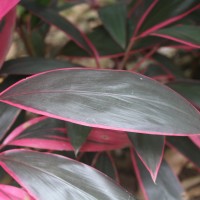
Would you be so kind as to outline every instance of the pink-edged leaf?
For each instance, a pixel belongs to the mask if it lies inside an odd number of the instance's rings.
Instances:
[[[188,137],[167,137],[167,145],[174,149],[178,151],[182,154],[189,160],[194,163],[197,167],[200,167],[200,158],[199,160],[200,151],[199,147],[194,144]]]
[[[4,146],[11,145],[29,147],[43,149],[73,151],[74,149],[71,144],[70,140],[67,136],[65,122],[58,120],[50,118],[44,117],[39,117],[30,120],[21,125],[11,132],[8,136],[3,143]],[[80,150],[83,152],[100,151],[105,151],[117,149],[125,147],[130,145],[127,135],[123,132],[108,130],[93,128],[90,133],[86,142],[82,146]]]
[[[3,19],[0,19],[0,42],[1,46],[0,51],[0,69],[10,46],[11,38],[12,33],[15,22],[16,15],[15,8],[14,8],[10,10]],[[9,5],[8,1],[0,0],[3,2],[3,6],[5,1],[6,2],[8,3],[4,5]],[[0,6],[0,13],[1,11],[1,4]]]
[[[189,137],[193,142],[193,143],[197,145],[198,148],[200,148],[200,136],[198,135],[196,136],[189,136]]]
[[[114,200],[118,199],[123,200],[134,200],[135,198],[129,193],[123,189],[110,179],[95,169],[84,164],[70,159],[65,157],[52,154],[31,151],[23,150],[12,150],[1,153],[0,158],[0,165],[21,185],[28,190],[31,195],[35,198],[39,200],[56,200],[54,199],[64,200],[68,199],[73,200],[79,200],[77,199],[86,200]]]
[[[170,168],[167,163],[163,160],[160,168],[156,182],[156,184],[153,182],[148,172],[140,160],[137,156],[133,151],[131,151],[131,155],[132,161],[140,187],[142,190],[144,197],[145,200],[182,200],[182,196],[184,192],[177,178]]]
[[[94,46],[85,34],[82,32],[75,26],[66,19],[60,15],[55,11],[53,9],[47,8],[37,5],[38,4],[32,1],[22,0],[21,1],[21,5],[32,12],[46,22],[55,26],[66,33],[76,44],[88,52],[89,54],[95,56],[97,60],[98,58],[98,52],[97,52],[95,47]]]
[[[200,40],[199,36],[200,32],[200,27],[188,25],[183,25],[179,26],[174,26],[158,30],[150,35],[161,37],[178,42],[195,48],[200,48]]]
[[[8,185],[0,184],[0,199],[3,200],[34,200],[33,198],[29,196],[29,194],[22,189],[20,188]]]
[[[0,9],[0,22],[4,16],[13,8],[14,8],[19,1],[20,0],[11,0],[7,1],[5,0],[1,0],[0,6],[1,4]]]
[[[165,140],[164,136],[151,135],[132,133],[128,133],[128,135],[134,146],[134,148],[137,154],[143,163],[146,168],[149,172],[151,176],[153,181],[156,182],[156,180],[159,170],[162,160],[163,156],[165,141]]]
[[[75,155],[77,155],[80,149],[86,141],[88,137],[90,132],[91,132],[91,127],[84,126],[68,122],[67,125],[67,134],[74,149],[75,153]]]
[[[18,116],[20,112],[20,110],[12,106],[2,103],[0,103],[0,114],[1,112],[0,117],[0,139],[1,141],[3,137],[4,137],[7,132],[11,127],[15,121]]]
[[[22,80],[10,87],[0,94],[0,101],[36,113],[82,125],[87,126],[123,131],[162,135],[192,135],[200,133],[200,116],[198,111],[182,97],[167,87],[153,80],[142,75],[131,72],[124,71],[108,70],[74,69],[61,69],[52,71],[41,73]]]

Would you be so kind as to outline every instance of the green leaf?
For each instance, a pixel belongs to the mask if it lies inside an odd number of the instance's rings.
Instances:
[[[110,179],[95,169],[84,164],[65,157],[60,156],[53,154],[45,153],[23,150],[12,150],[1,153],[0,158],[0,165],[30,193],[30,195],[36,199],[43,200],[64,200],[68,199],[73,200],[114,200],[118,199],[123,200],[134,200],[135,198],[129,193],[123,189]]]
[[[103,24],[110,34],[120,46],[124,49],[125,49],[126,43],[126,34],[127,36],[126,28],[127,30],[126,23],[126,16],[127,12],[126,5],[125,3],[116,3],[99,9],[99,15],[103,23]]]
[[[188,135],[200,133],[200,116],[198,111],[182,97],[167,87],[151,79],[139,74],[127,71],[105,70],[79,69],[61,69],[41,73],[25,79],[10,87],[0,94],[0,101],[36,113],[87,126],[132,132],[162,135]]]
[[[68,136],[70,139],[70,141],[75,150],[75,154],[77,155],[81,147],[85,142],[86,141],[89,134],[91,130],[91,127],[84,126],[68,122],[67,125],[67,130]]]
[[[200,36],[199,38],[200,32],[200,27],[188,25],[183,25],[179,26],[174,26],[162,29],[159,30],[153,33],[152,34],[152,35],[161,37],[178,42],[195,48],[200,48]]]
[[[177,92],[181,94],[183,96],[189,100],[193,103],[200,107],[200,83],[199,81],[191,80],[179,80],[181,81],[177,81],[169,82],[167,85]]]
[[[154,182],[156,181],[157,176],[160,166],[163,157],[164,145],[164,136],[151,135],[132,133],[128,133],[128,135],[130,139],[133,144],[135,150],[139,157],[142,161],[147,169],[149,171]]]

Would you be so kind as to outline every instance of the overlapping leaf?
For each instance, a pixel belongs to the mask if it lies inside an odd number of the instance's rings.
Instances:
[[[19,82],[1,93],[0,97],[0,101],[40,114],[87,126],[102,128],[125,131],[143,133],[163,135],[188,135],[200,133],[200,116],[197,110],[183,98],[171,90],[157,82],[138,74],[123,71],[101,70],[77,69],[56,70],[39,74],[28,78]]]
[[[114,200],[118,199],[123,200],[134,200],[134,197],[129,193],[120,187],[110,179],[98,171],[86,165],[70,159],[63,157],[57,155],[24,150],[14,150],[1,153],[0,158],[0,163],[3,168],[25,188],[26,188],[33,197],[37,199],[44,200],[56,200],[54,199],[65,200],[67,199],[74,200],[80,199],[85,200]]]
[[[148,172],[145,168],[142,163],[133,151],[132,150],[131,155],[133,164],[139,184],[143,192],[145,200],[158,200],[156,199],[163,200],[182,200],[182,195],[184,191],[183,190],[177,178],[164,160],[163,161],[160,168],[156,182],[156,184],[153,182]]]
[[[154,182],[156,181],[157,175],[162,161],[164,149],[164,136],[151,135],[132,133],[128,133],[128,135],[134,146],[134,148],[139,157],[144,164],[148,171],[149,171]]]

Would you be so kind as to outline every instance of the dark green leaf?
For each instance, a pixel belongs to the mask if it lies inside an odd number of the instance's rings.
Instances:
[[[8,171],[10,175],[17,179],[23,186],[35,199],[44,200],[64,200],[68,199],[73,200],[114,200],[118,199],[123,200],[134,200],[134,198],[131,194],[124,190],[111,180],[98,171],[82,163],[72,160],[68,158],[59,156],[54,154],[50,154],[31,151],[21,150],[14,150],[1,153],[0,158],[1,163],[2,167]]]
[[[120,46],[124,49],[126,45],[126,34],[127,36],[126,28],[127,30],[126,23],[126,13],[127,15],[126,4],[124,3],[118,3],[107,6],[106,6],[100,9],[99,12],[100,17],[103,23],[103,24],[110,34]]]
[[[75,153],[77,155],[81,147],[85,142],[86,141],[89,134],[91,130],[91,127],[84,126],[68,122],[67,125],[67,130],[68,136],[70,139],[70,141],[73,147],[74,147]]]
[[[134,148],[136,152],[144,164],[148,171],[149,171],[154,182],[156,181],[157,176],[160,166],[163,157],[164,145],[164,136],[151,135],[132,133],[128,133],[128,135],[134,146]]]

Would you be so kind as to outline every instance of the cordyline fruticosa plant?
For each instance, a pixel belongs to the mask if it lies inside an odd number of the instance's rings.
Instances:
[[[159,47],[172,47],[183,52],[193,52],[199,56],[200,40],[199,13],[200,3],[196,0],[143,0],[113,1],[103,4],[99,1],[91,0],[64,1],[52,0],[0,0],[0,65],[4,61],[10,42],[11,33],[15,24],[16,10],[15,6],[19,2],[16,30],[19,34],[29,56],[8,61],[1,67],[0,122],[1,151],[0,156],[1,174],[8,173],[13,179],[13,183],[0,185],[0,199],[41,200],[129,200],[136,199],[110,178],[93,168],[94,167],[106,173],[118,182],[118,176],[111,151],[125,147],[130,149],[133,167],[145,200],[183,200],[183,190],[177,178],[163,158],[164,149],[166,145],[179,151],[195,165],[198,171],[200,166],[199,154],[200,140],[200,117],[199,113],[200,99],[200,82],[185,78],[181,70],[174,66],[170,59],[158,53]],[[98,22],[91,31],[82,31],[59,13],[82,3],[89,4],[88,9],[98,13]],[[47,59],[47,50],[45,46],[45,40],[52,26],[66,33],[69,42],[51,52],[52,57]],[[89,58],[95,59],[96,66],[91,67],[69,62],[74,60]],[[112,69],[107,69],[101,62],[102,58],[106,58],[113,62]],[[94,152],[88,163],[93,167],[82,163],[86,152]],[[71,150],[75,152],[76,158],[72,159],[67,156]],[[35,113],[34,117],[27,119],[26,114],[31,112]]]

